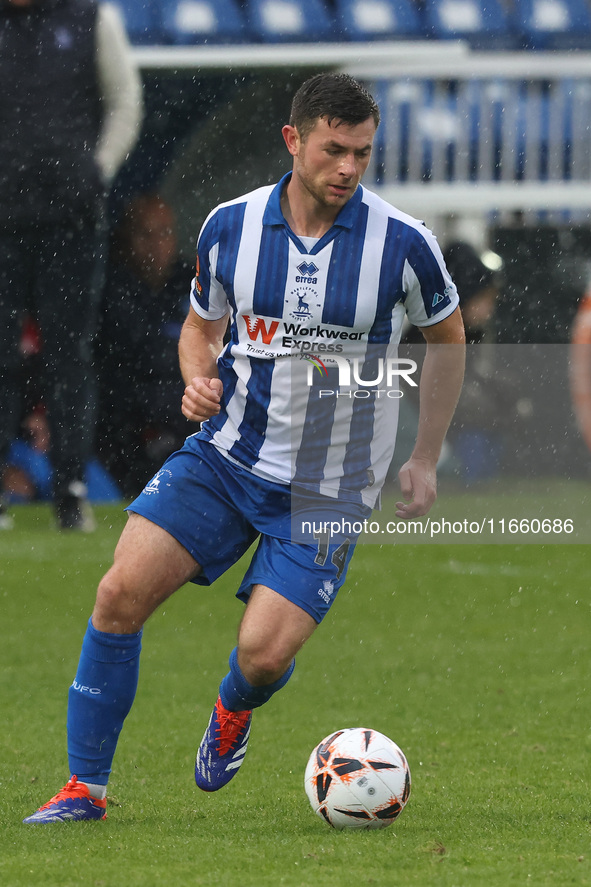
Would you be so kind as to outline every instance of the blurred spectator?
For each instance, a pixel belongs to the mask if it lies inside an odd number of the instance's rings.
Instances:
[[[498,255],[488,250],[480,254],[470,243],[457,241],[448,245],[443,253],[446,264],[460,296],[460,303],[465,327],[467,344],[477,344],[497,341],[496,321],[496,310],[500,284],[499,278],[502,262]]]
[[[195,428],[182,417],[180,406],[184,389],[178,363],[178,340],[182,324],[188,311],[190,283],[193,271],[179,256],[175,219],[171,208],[156,194],[142,194],[132,200],[114,234],[102,309],[102,318],[97,350],[100,375],[99,454],[128,497],[136,496],[166,456],[176,449]]]
[[[91,450],[95,418],[90,345],[96,326],[102,265],[105,195],[110,182],[135,142],[141,117],[141,87],[120,18],[114,7],[89,0],[0,0],[0,79],[4,86],[0,94],[0,472],[5,464],[7,451],[17,433],[21,410],[19,343],[23,313],[30,312],[39,324],[42,339],[43,395],[50,425],[53,495],[59,528],[86,530],[93,529],[92,513],[85,503],[84,465]],[[0,502],[0,528],[9,526],[9,517]]]
[[[506,439],[505,419],[514,420],[514,387],[500,364],[494,344],[497,338],[496,311],[499,296],[501,260],[495,253],[480,253],[469,243],[457,241],[447,245],[443,257],[458,289],[468,345],[481,347],[468,347],[467,353],[465,381],[449,438],[461,467],[460,472],[466,482],[470,482],[496,476],[500,470]]]
[[[11,445],[7,453],[6,466],[3,479],[3,494],[9,502],[24,503],[35,501],[48,501],[52,499],[52,490],[53,472],[49,458],[50,440],[49,426],[43,407],[38,407],[26,417],[22,424],[21,434]],[[121,494],[114,482],[97,459],[92,459],[84,465],[84,477],[88,490],[88,501],[93,502],[108,502],[121,500]]]
[[[568,344],[575,315],[586,285],[590,230],[588,226],[575,227],[570,224],[560,225],[545,224],[529,225],[517,215],[513,225],[496,228],[491,234],[493,248],[503,258],[503,298],[498,307],[499,342],[515,344]]]
[[[480,254],[468,243],[456,242],[448,245],[444,252],[447,266],[458,288],[468,344],[467,355],[465,380],[449,437],[460,466],[459,473],[467,483],[494,478],[507,469],[517,440],[523,440],[527,437],[532,407],[529,394],[520,383],[523,371],[516,352],[508,353],[501,345],[507,332],[499,326],[497,312],[501,295],[503,271],[503,262],[495,252],[487,251]]]
[[[465,380],[448,437],[449,470],[457,473],[468,483],[493,477],[499,473],[504,462],[508,442],[517,424],[528,420],[528,404],[519,396],[520,386],[516,384],[514,364],[507,366],[496,342],[502,340],[502,334],[497,325],[497,310],[502,284],[502,261],[496,253],[489,251],[479,254],[471,244],[460,240],[447,245],[443,252],[446,265],[458,290],[468,346],[467,352]],[[408,396],[400,407],[411,427],[417,422],[416,406]],[[413,345],[422,341],[420,332],[411,327],[404,336],[404,343]]]
[[[498,298],[500,293],[502,260],[497,254],[487,250],[481,254],[470,244],[464,241],[453,241],[443,251],[445,263],[458,291],[465,328],[467,344],[477,344],[497,341],[496,312]],[[403,342],[408,344],[423,343],[423,337],[418,329],[409,326],[403,334]]]

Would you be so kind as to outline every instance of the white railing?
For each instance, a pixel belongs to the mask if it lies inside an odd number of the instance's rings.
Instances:
[[[485,224],[491,213],[521,212],[531,217],[551,213],[553,218],[591,220],[591,52],[556,53],[552,52],[480,53],[470,51],[464,43],[410,42],[391,43],[259,46],[137,47],[133,51],[141,68],[168,70],[184,69],[236,71],[322,67],[345,70],[367,82],[379,101],[383,116],[372,164],[365,181],[396,205],[422,217],[435,229],[446,218],[459,214],[471,224]]]
[[[203,45],[199,46],[136,46],[131,49],[139,66],[148,69],[191,69],[204,70],[219,69],[240,71],[264,68],[288,68],[293,69],[314,67],[348,69],[352,66],[364,77],[385,71],[394,64],[405,69],[430,60],[439,60],[444,64],[469,56],[469,47],[461,41],[434,43],[423,41],[386,41],[378,43],[268,44]]]
[[[591,56],[584,54],[569,56],[550,54],[495,55],[485,54],[451,65],[433,64],[428,71],[406,75],[388,74],[368,81],[384,112],[368,179],[390,200],[417,213],[426,210],[431,216],[461,213],[476,217],[493,212],[525,212],[529,218],[544,216],[554,221],[572,218],[580,222],[591,219]]]

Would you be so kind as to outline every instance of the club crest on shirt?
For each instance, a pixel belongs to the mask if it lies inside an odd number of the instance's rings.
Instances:
[[[167,469],[160,469],[154,477],[148,482],[143,491],[146,494],[150,495],[159,493],[162,484],[168,485],[166,482],[172,478],[172,472]]]
[[[290,292],[286,302],[289,307],[294,303],[294,307],[288,312],[290,317],[301,322],[305,322],[313,317],[313,309],[320,307],[318,301],[318,292],[309,286],[296,287],[296,288]]]

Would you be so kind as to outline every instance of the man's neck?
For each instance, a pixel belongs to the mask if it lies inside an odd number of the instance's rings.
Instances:
[[[338,214],[338,210],[334,210],[330,207],[320,207],[311,195],[301,192],[293,182],[293,177],[283,190],[281,196],[281,210],[291,230],[298,236],[320,238],[331,228]]]

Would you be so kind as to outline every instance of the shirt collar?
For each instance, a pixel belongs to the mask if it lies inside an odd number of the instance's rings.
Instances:
[[[288,172],[281,179],[274,188],[269,198],[263,217],[263,225],[282,225],[289,228],[281,210],[281,196],[283,189],[287,184],[291,178],[292,173]],[[357,217],[362,198],[362,187],[360,184],[352,196],[340,211],[332,227],[338,227],[351,229],[353,226]]]

